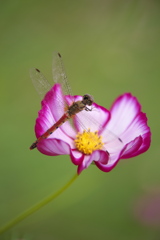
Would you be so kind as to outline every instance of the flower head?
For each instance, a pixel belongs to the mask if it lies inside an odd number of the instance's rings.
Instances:
[[[87,168],[91,163],[95,163],[98,168],[105,172],[111,171],[117,164],[119,160],[136,156],[146,151],[150,147],[151,136],[150,129],[147,125],[146,113],[141,112],[141,106],[136,98],[129,93],[125,93],[116,99],[110,110],[108,110],[101,106],[95,103],[92,104],[92,109],[84,110],[76,114],[73,118],[73,125],[69,121],[65,121],[48,137],[38,142],[37,149],[42,153],[47,155],[54,156],[66,154],[70,155],[71,161],[76,165],[78,165],[78,173]],[[47,94],[42,102],[42,108],[39,112],[35,127],[37,139],[56,123],[62,117],[66,110],[66,101],[69,106],[73,104],[73,97],[75,102],[82,101],[82,96],[63,96],[60,84],[55,84]]]

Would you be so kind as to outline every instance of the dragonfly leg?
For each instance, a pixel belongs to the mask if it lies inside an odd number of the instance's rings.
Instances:
[[[88,111],[92,111],[92,107],[91,109],[87,107],[85,107],[85,110]]]

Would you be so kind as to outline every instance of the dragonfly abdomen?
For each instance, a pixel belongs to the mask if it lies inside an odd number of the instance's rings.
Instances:
[[[45,139],[49,137],[49,135],[50,135],[56,130],[65,122],[71,117],[68,113],[65,113],[57,122],[42,135],[30,146],[30,150],[31,150],[37,147],[37,144],[43,139]]]
[[[91,96],[86,94],[86,96],[85,94],[82,101],[80,101],[74,102],[68,109],[68,110],[57,122],[42,135],[32,144],[30,148],[31,150],[37,147],[37,145],[42,139],[46,139],[47,138],[57,129],[65,122],[69,119],[73,117],[75,115],[83,110],[90,110],[85,106],[88,105],[90,106],[93,102]]]

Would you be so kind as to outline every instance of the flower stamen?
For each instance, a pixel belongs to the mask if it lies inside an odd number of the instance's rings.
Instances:
[[[88,131],[84,130],[83,133],[78,133],[75,140],[74,141],[77,149],[81,152],[87,155],[93,154],[91,153],[96,150],[102,149],[102,148],[104,144],[102,141],[102,136],[100,136],[98,135],[98,131],[92,132],[91,133],[90,128]]]

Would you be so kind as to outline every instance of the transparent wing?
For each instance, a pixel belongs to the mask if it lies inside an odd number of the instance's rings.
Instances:
[[[105,129],[105,133],[103,135],[103,140],[106,145],[106,148],[109,147],[111,153],[112,151],[114,152],[119,150],[123,148],[124,146],[124,144],[121,138],[118,137],[118,136],[108,129]]]
[[[63,63],[62,58],[60,54],[61,53],[55,52],[53,54],[53,60],[52,69],[53,79],[55,83],[57,83],[61,84],[62,90],[64,95],[69,95],[73,96],[69,83],[67,79],[67,75],[66,75]]]
[[[30,70],[30,76],[34,86],[39,95],[40,95],[41,99],[42,99],[47,92],[51,89],[51,85],[50,84],[44,76],[39,69],[33,68],[31,69]]]
[[[123,141],[113,132],[105,127],[101,125],[101,120],[100,118],[98,122],[97,120],[98,118],[97,116],[95,120],[95,115],[100,113],[97,112],[99,111],[93,111],[95,110],[89,111],[87,111],[83,110],[83,111],[77,114],[76,115],[73,120],[74,122],[74,124],[76,124],[75,120],[78,121],[79,125],[79,129],[77,129],[81,132],[84,130],[93,132],[99,130],[99,134],[101,135],[101,133],[103,137],[102,139],[103,143],[109,146],[109,149],[112,149],[112,147],[114,151],[122,148],[124,145]],[[89,125],[89,129],[85,127]]]

